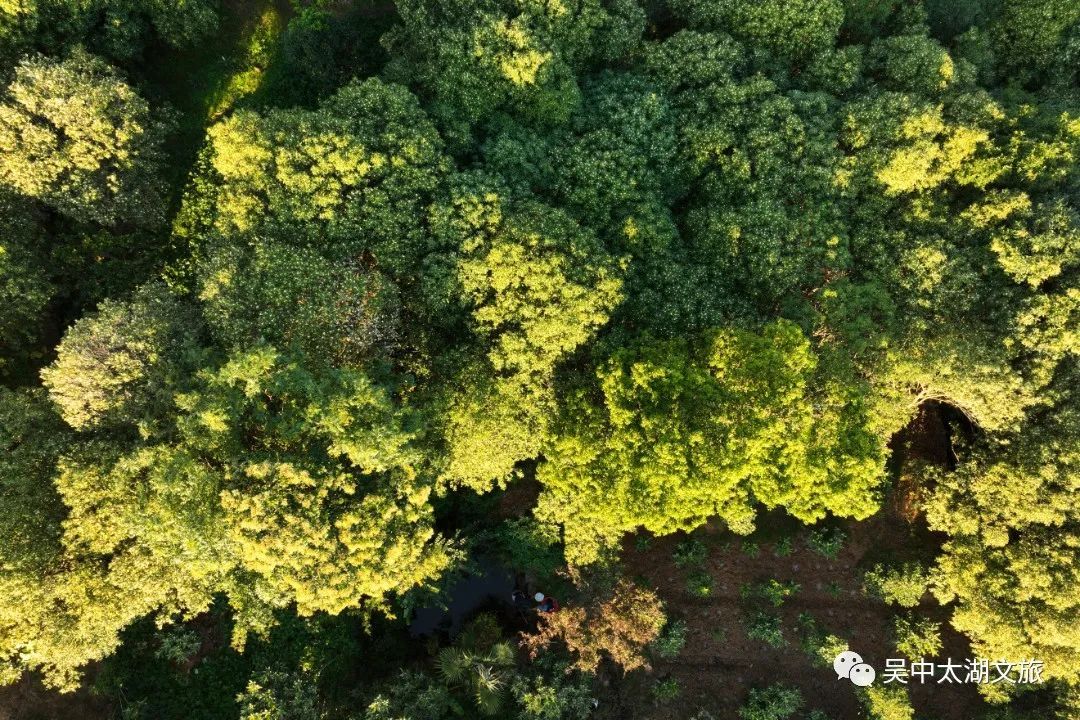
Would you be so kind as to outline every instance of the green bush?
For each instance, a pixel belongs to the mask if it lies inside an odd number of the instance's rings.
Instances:
[[[684,620],[677,620],[669,620],[652,646],[658,655],[666,659],[676,658],[686,644],[687,626]]]
[[[530,678],[519,677],[514,680],[510,689],[518,710],[516,720],[585,720],[591,716],[594,710],[591,683],[594,676],[578,672],[567,673],[565,665],[542,659],[529,665],[526,671],[532,674]]]
[[[840,637],[826,633],[809,613],[804,612],[799,615],[797,622],[797,627],[800,637],[800,647],[810,658],[813,664],[820,667],[831,667],[834,658],[842,652],[848,649],[848,642]]]
[[[740,594],[743,600],[757,599],[766,601],[775,607],[781,607],[787,598],[798,592],[802,586],[793,581],[783,582],[773,579],[764,582],[744,585],[740,588]]]
[[[894,618],[893,629],[893,640],[897,651],[912,661],[936,656],[942,649],[941,624],[925,618],[918,618],[911,614],[905,616],[898,616]]]
[[[898,567],[890,567],[879,563],[864,574],[864,588],[867,593],[880,598],[886,602],[895,604],[905,608],[916,607],[925,593],[929,584],[929,571],[919,563],[907,562]]]
[[[703,565],[707,557],[707,548],[703,543],[695,539],[691,538],[682,541],[678,543],[673,554],[673,559],[676,566],[682,568],[695,568]]]
[[[711,575],[704,571],[697,571],[688,575],[687,582],[687,592],[693,597],[701,599],[705,599],[711,596],[713,591],[714,581]]]
[[[154,656],[160,659],[177,663],[183,662],[198,652],[202,644],[201,638],[197,632],[186,627],[180,625],[166,628],[158,636],[159,644]]]
[[[448,716],[452,707],[456,705],[461,709],[447,687],[432,677],[424,673],[406,670],[397,675],[393,680],[383,683],[378,694],[371,700],[362,716],[363,720],[398,720],[402,718],[429,718],[440,719]]]
[[[664,679],[656,681],[652,688],[652,694],[655,701],[659,704],[667,703],[677,698],[681,693],[681,687],[678,681],[673,678]]]
[[[846,540],[846,533],[838,528],[822,527],[811,530],[808,536],[807,543],[808,547],[815,552],[829,559],[836,559]]]
[[[551,527],[540,523],[531,517],[508,519],[494,530],[492,539],[496,544],[499,553],[512,567],[529,570],[536,577],[542,578],[552,576],[564,562],[557,534]]]
[[[748,701],[739,711],[739,717],[743,720],[785,720],[793,716],[803,705],[803,700],[800,692],[795,688],[778,683],[763,689],[751,689]]]
[[[781,618],[777,615],[761,612],[757,612],[751,616],[747,624],[747,637],[761,641],[774,648],[779,648],[785,646],[787,642],[783,635]]]
[[[902,688],[894,686],[873,686],[859,693],[861,699],[866,707],[870,720],[914,720],[914,710],[911,706],[907,691]]]
[[[240,720],[322,720],[326,717],[319,709],[319,702],[317,690],[317,678],[276,671],[262,671],[253,675],[245,690],[238,698],[240,709]]]
[[[775,579],[771,579],[762,585],[761,589],[761,593],[763,597],[771,602],[774,607],[778,607],[782,606],[786,599],[790,597],[799,591],[801,586],[794,581],[782,582]]]

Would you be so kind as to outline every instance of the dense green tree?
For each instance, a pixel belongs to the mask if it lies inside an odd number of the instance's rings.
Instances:
[[[0,394],[0,488],[4,511],[0,516],[0,535],[3,539],[1,567],[5,581],[13,574],[48,571],[50,563],[59,550],[60,522],[64,516],[63,506],[52,486],[52,473],[58,458],[71,439],[42,390],[13,390],[1,389]],[[6,634],[2,646],[5,654],[11,650]],[[5,616],[5,623],[11,619]]]
[[[347,85],[314,110],[239,111],[209,129],[213,175],[209,217],[199,218],[206,228],[229,236],[262,234],[321,249],[337,259],[372,257],[377,266],[395,276],[414,276],[430,242],[418,220],[447,169],[441,140],[414,97],[402,87],[372,79]]]
[[[68,512],[63,527],[61,560],[54,560],[45,579],[15,575],[12,640],[4,645],[7,655],[23,646],[35,648],[19,661],[23,666],[44,668],[52,682],[69,688],[79,667],[114,650],[121,629],[143,615],[191,616],[208,608],[216,593],[226,592],[237,615],[236,643],[250,630],[266,630],[273,609],[291,606],[304,616],[319,611],[335,613],[364,604],[369,611],[386,607],[387,598],[434,577],[448,564],[449,548],[433,534],[429,492],[407,411],[395,407],[389,391],[357,371],[325,371],[314,375],[270,349],[263,347],[233,354],[219,369],[202,371],[191,391],[177,396],[178,414],[172,439],[121,452],[103,440],[77,446],[62,461],[55,483]]]
[[[1035,287],[1062,274],[1063,270],[1076,269],[1080,262],[1080,215],[1060,198],[1034,207],[1027,195],[1019,194],[1002,201],[999,205],[1010,221],[1007,225],[1003,223],[996,228],[991,245],[1004,271],[1017,282],[1023,282]]]
[[[456,386],[443,401],[447,454],[444,478],[448,483],[485,491],[494,486],[503,486],[511,478],[517,463],[537,457],[541,454],[548,431],[548,418],[556,408],[550,385],[538,385],[524,376],[505,378],[493,377],[490,369],[485,363],[476,363],[469,366],[456,377]]]
[[[1030,82],[1038,80],[1055,70],[1061,58],[1060,53],[1067,39],[1067,33],[1080,23],[1080,8],[1068,0],[1004,0],[989,29],[995,55],[1004,76]]]
[[[65,61],[32,56],[21,62],[0,106],[0,185],[37,200],[74,219],[107,225],[130,224],[153,226],[160,224],[163,212],[159,173],[162,157],[160,149],[164,128],[145,102],[108,64],[78,49]]]
[[[447,204],[433,209],[432,226],[444,245],[458,248],[457,282],[470,310],[473,332],[488,349],[486,360],[467,364],[460,374],[447,413],[447,437],[449,442],[448,479],[480,489],[505,478],[516,462],[538,456],[553,403],[553,373],[560,360],[588,340],[603,323],[621,295],[619,265],[604,251],[592,233],[582,228],[566,213],[528,198],[515,199],[508,189],[479,177],[464,177]]]
[[[759,47],[786,57],[801,58],[822,50],[833,44],[844,17],[843,3],[837,0],[786,2],[782,0],[766,0],[749,4],[738,0],[670,0],[673,11],[695,28],[725,31],[755,47]]]
[[[300,105],[309,106],[330,95],[352,78],[372,75],[387,62],[387,53],[377,40],[394,23],[393,16],[372,17],[365,7],[354,7],[342,12],[328,10],[321,2],[303,8],[291,19],[281,36],[279,55],[269,67],[259,90],[280,106]]]
[[[201,387],[177,399],[184,413],[179,421],[184,447],[197,456],[231,467],[219,493],[224,525],[241,567],[257,575],[258,594],[273,605],[295,604],[303,615],[319,610],[335,613],[368,599],[377,604],[389,593],[408,588],[433,576],[446,565],[447,553],[434,539],[428,493],[407,412],[395,407],[388,390],[357,371],[329,371],[315,376],[266,347],[236,354],[217,371],[204,373]]]
[[[681,33],[658,45],[648,62],[660,87],[670,88],[677,138],[680,182],[691,189],[680,224],[683,234],[680,251],[685,255],[684,277],[698,276],[691,307],[712,308],[712,325],[786,304],[791,314],[807,312],[799,296],[821,287],[828,278],[843,271],[846,261],[846,233],[835,197],[839,161],[833,117],[834,101],[822,93],[786,93],[773,81],[759,74],[747,77],[743,49],[726,36],[698,33]],[[673,299],[681,299],[688,290],[667,294]]]
[[[633,238],[618,238],[628,217],[641,206],[660,205],[679,195],[676,131],[673,126],[672,110],[666,97],[644,77],[627,73],[606,73],[585,85],[583,106],[574,118],[574,133],[552,149],[553,184],[563,205],[573,210],[578,217],[601,232],[613,227],[618,234],[610,243],[633,245]]]
[[[459,247],[458,279],[471,308],[475,330],[491,349],[487,355],[496,371],[541,375],[549,373],[558,360],[587,340],[593,330],[605,322],[607,314],[619,299],[621,283],[617,265],[603,250],[594,237],[558,209],[527,200],[515,202],[498,189],[471,189],[455,196],[446,214],[433,219],[438,231],[454,236]]]
[[[208,323],[223,346],[242,348],[261,341],[303,352],[312,362],[326,361],[338,365],[354,365],[393,346],[398,338],[399,304],[396,287],[377,270],[357,262],[330,262],[311,249],[266,241],[245,250],[229,244],[218,249],[200,266],[200,295]]]
[[[88,429],[97,426],[154,421],[171,407],[172,394],[190,366],[197,348],[200,321],[191,309],[161,284],[143,286],[126,303],[106,299],[95,313],[80,319],[68,330],[57,350],[57,360],[42,372],[42,378],[65,421],[75,429]]]
[[[125,60],[139,54],[152,39],[150,30],[172,47],[190,47],[216,29],[218,24],[218,3],[213,0],[183,0],[172,2],[165,0],[4,0],[0,5],[0,57],[35,46],[50,53],[61,53],[72,46],[82,43],[113,58]]]
[[[983,656],[1037,658],[1046,662],[1046,676],[1074,681],[1080,676],[1080,656],[1077,597],[1068,589],[1076,583],[1080,569],[1080,519],[1077,514],[1078,419],[1071,387],[1055,408],[1038,412],[1018,434],[995,436],[975,446],[955,472],[936,475],[937,485],[927,504],[927,518],[932,528],[950,534],[938,567],[936,594],[944,602],[954,601],[953,626],[971,636],[975,647]]]
[[[977,426],[991,430],[998,430],[1017,426],[1023,419],[1025,410],[1035,402],[1036,398],[1031,387],[1010,365],[1004,347],[995,347],[992,340],[971,333],[966,337],[949,336],[943,332],[937,336],[915,335],[900,342],[882,356],[874,368],[874,427],[882,437],[889,437],[900,430],[914,415],[920,405],[928,401],[943,402],[961,411]]]
[[[955,71],[954,63],[948,52],[932,39],[921,35],[901,35],[878,40],[871,44],[868,59],[871,72],[879,75],[884,86],[893,90],[914,92],[931,97],[945,90],[954,79]]]
[[[983,189],[1007,169],[993,153],[989,124],[1001,114],[1001,109],[984,94],[957,96],[949,106],[933,103],[914,94],[887,91],[853,101],[843,109],[844,119],[840,138],[850,153],[849,172],[863,176],[850,179],[860,187],[871,178],[882,186],[886,195],[899,196],[931,190],[949,182]],[[896,68],[897,73],[905,72],[905,68]]]
[[[656,533],[690,530],[716,514],[734,530],[744,534],[753,530],[756,504],[782,508],[809,523],[828,513],[864,518],[876,509],[875,489],[881,476],[882,446],[865,427],[866,411],[858,395],[836,379],[814,376],[818,359],[797,326],[783,321],[767,325],[759,334],[734,329],[710,332],[701,343],[655,342],[621,350],[597,372],[604,405],[596,408],[583,393],[567,397],[564,418],[538,475],[544,487],[536,513],[544,519],[564,524],[568,559],[579,563],[595,560],[600,549],[640,526]],[[813,396],[833,398],[819,404]]]
[[[540,123],[564,122],[581,99],[576,74],[596,62],[609,62],[628,54],[638,43],[645,20],[639,4],[627,0],[538,3],[525,0],[486,0],[480,3],[463,0],[452,0],[435,5],[419,0],[407,0],[396,5],[402,23],[384,38],[392,57],[388,70],[389,77],[418,87],[437,117],[442,118],[453,138],[462,139],[468,123],[484,120],[501,109]]]
[[[101,583],[100,573],[85,563],[74,562],[65,557],[62,538],[66,509],[53,483],[57,460],[70,447],[71,435],[41,390],[10,391],[0,388],[0,501],[3,505],[0,522],[0,590],[5,598],[0,616],[0,683],[16,682],[25,668],[42,668],[50,685],[73,689],[77,684],[77,667],[115,648],[116,634],[127,618],[114,622],[121,598]]]

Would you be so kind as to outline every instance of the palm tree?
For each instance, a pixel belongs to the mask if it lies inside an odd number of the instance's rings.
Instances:
[[[457,647],[442,648],[436,659],[436,665],[443,680],[449,687],[461,689],[472,694],[477,707],[483,715],[495,716],[501,708],[504,690],[507,684],[511,668],[515,667],[515,651],[511,644],[505,641],[495,643],[485,652],[475,652]]]

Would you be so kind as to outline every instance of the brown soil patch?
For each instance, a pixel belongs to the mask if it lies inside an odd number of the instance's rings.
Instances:
[[[880,550],[883,538],[910,535],[905,523],[896,515],[882,514],[868,521],[847,526],[850,538],[836,560],[830,560],[810,551],[800,539],[790,556],[776,557],[774,543],[762,543],[758,557],[749,558],[729,536],[716,534],[704,569],[714,578],[713,596],[704,600],[691,596],[685,587],[688,572],[673,565],[672,554],[681,536],[655,539],[648,550],[638,551],[628,542],[623,555],[629,573],[657,590],[671,616],[684,618],[689,629],[686,647],[675,660],[655,662],[653,672],[614,681],[605,717],[685,720],[705,708],[719,718],[734,718],[749,689],[780,682],[800,688],[808,709],[820,708],[836,720],[854,719],[864,715],[851,686],[828,669],[814,666],[798,645],[797,617],[807,611],[824,631],[848,639],[850,646],[880,671],[886,657],[899,657],[887,637],[895,609],[862,594],[858,565],[870,549]],[[798,582],[802,588],[779,609],[788,646],[776,650],[747,636],[745,628],[748,603],[739,596],[742,585],[772,579]],[[914,685],[911,692],[914,707],[941,720],[969,720],[980,701],[973,685]],[[683,689],[679,699],[658,708],[647,692],[656,679],[674,677]],[[964,658],[972,656],[962,635],[945,631],[943,657]],[[948,612],[926,599],[920,612],[946,623]],[[763,604],[749,609],[773,612],[773,607]]]
[[[628,537],[622,555],[628,575],[657,590],[671,617],[682,618],[688,625],[687,645],[674,661],[657,660],[651,673],[605,677],[600,718],[686,720],[702,709],[723,720],[737,718],[749,690],[780,682],[797,687],[802,693],[806,710],[823,709],[833,720],[854,720],[866,716],[854,693],[854,686],[837,678],[831,668],[817,668],[799,646],[798,616],[805,612],[826,632],[847,639],[852,648],[881,673],[886,658],[899,657],[889,637],[893,617],[902,610],[868,597],[861,590],[861,572],[876,560],[935,555],[942,538],[934,536],[919,519],[918,502],[922,492],[917,464],[952,465],[949,429],[942,414],[948,410],[936,405],[924,407],[910,427],[893,441],[894,487],[876,517],[844,526],[848,538],[837,559],[828,559],[807,548],[805,529],[795,536],[791,555],[777,556],[777,540],[783,535],[775,529],[785,523],[770,516],[761,519],[759,532],[752,539],[760,544],[756,558],[742,552],[743,539],[709,525],[694,534],[710,549],[703,569],[713,578],[713,593],[707,600],[694,597],[686,590],[689,571],[675,566],[672,555],[685,534],[653,539],[643,551]],[[779,611],[787,644],[778,650],[750,637],[745,633],[748,611],[777,612],[763,601],[756,607],[741,598],[742,585],[773,579],[797,582],[801,589]],[[942,720],[970,720],[982,704],[975,685],[908,684],[917,714]],[[974,656],[965,638],[948,627],[950,610],[925,597],[917,613],[943,623],[943,650],[938,661],[951,656],[957,662]],[[680,698],[658,707],[649,690],[658,679],[675,678],[681,686]],[[757,540],[771,529],[773,541]]]

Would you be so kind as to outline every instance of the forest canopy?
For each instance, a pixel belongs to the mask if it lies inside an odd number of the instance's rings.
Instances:
[[[485,713],[532,720],[589,717],[590,673],[617,648],[628,670],[649,665],[634,652],[671,636],[662,616],[625,611],[624,595],[655,597],[618,576],[632,538],[688,537],[707,528],[750,544],[781,516],[801,527],[859,527],[909,499],[933,552],[870,578],[920,574],[911,605],[931,603],[982,657],[1042,658],[1050,704],[1061,719],[1080,711],[1080,17],[1071,0],[797,0],[402,0],[386,3],[53,0],[0,2],[0,683],[33,677],[67,692],[137,645],[131,637],[214,621],[236,653],[303,628],[355,617],[367,630],[407,619],[498,543],[510,543],[518,572],[564,567],[581,607],[544,625],[546,642],[580,654],[525,663],[479,619],[438,663],[444,677],[410,668],[362,705],[315,699],[328,682],[257,668],[221,718],[447,718],[469,695]],[[912,462],[911,435],[930,409],[948,419],[949,456],[938,462]],[[1000,718],[1031,718],[1019,692],[987,694]],[[501,526],[477,508],[524,495],[517,519]],[[874,718],[910,717],[892,694],[864,697]],[[797,707],[783,688],[753,698]]]

